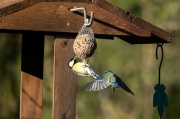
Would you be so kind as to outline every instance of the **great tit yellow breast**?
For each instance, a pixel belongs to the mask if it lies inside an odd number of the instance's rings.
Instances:
[[[83,62],[79,62],[75,64],[74,64],[72,68],[75,72],[82,73],[80,74],[86,75],[87,73],[84,67],[85,63]]]

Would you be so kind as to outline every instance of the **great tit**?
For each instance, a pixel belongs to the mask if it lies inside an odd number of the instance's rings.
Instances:
[[[83,90],[90,91],[97,91],[102,90],[106,88],[109,88],[111,91],[111,88],[114,92],[115,90],[115,88],[121,88],[128,92],[129,93],[133,94],[134,96],[134,94],[124,82],[116,75],[112,72],[112,71],[108,70],[102,75],[104,76],[100,76],[98,77],[94,80],[86,84],[83,88]],[[99,88],[94,88],[96,87],[101,87]],[[105,85],[107,86],[104,86]]]
[[[98,76],[93,70],[90,66],[91,65],[89,65],[85,62],[77,62],[76,59],[77,57],[73,58],[71,58],[68,64],[68,65],[72,71],[78,75],[83,76],[92,76],[93,78],[97,78]]]

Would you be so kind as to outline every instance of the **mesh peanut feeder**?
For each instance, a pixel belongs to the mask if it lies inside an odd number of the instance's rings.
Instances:
[[[78,34],[74,42],[73,47],[75,54],[84,61],[87,61],[89,57],[91,57],[94,53],[97,46],[97,45],[93,32],[91,28],[91,26],[93,19],[93,12],[91,12],[91,16],[90,21],[88,24],[88,19],[85,17],[87,17],[86,14],[86,9],[82,7],[80,8],[70,9],[70,11],[84,10],[84,20],[85,22]]]

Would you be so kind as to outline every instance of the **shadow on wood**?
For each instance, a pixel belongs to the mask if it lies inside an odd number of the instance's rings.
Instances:
[[[44,48],[44,35],[35,33],[36,32],[27,32],[22,35],[22,52],[21,71],[21,76],[20,95],[20,119],[31,119],[29,118],[36,119],[41,119],[42,117],[42,104],[43,78],[43,68]]]

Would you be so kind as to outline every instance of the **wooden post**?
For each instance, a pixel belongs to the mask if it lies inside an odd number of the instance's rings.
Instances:
[[[54,46],[54,64],[53,83],[53,115],[52,113],[53,119],[75,119],[76,107],[76,75],[72,72],[68,66],[68,62],[74,55],[73,48],[72,48],[74,40],[68,35],[60,35],[55,37]]]
[[[44,35],[32,32],[27,32],[22,35],[22,52],[21,71],[21,75],[20,94],[20,119],[42,119],[42,92],[43,86],[42,88],[43,82],[43,68],[44,48]]]

